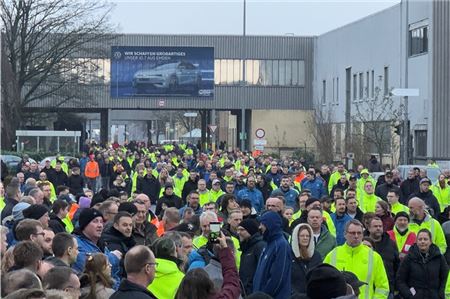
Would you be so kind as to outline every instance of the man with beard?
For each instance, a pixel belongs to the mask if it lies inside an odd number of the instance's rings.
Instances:
[[[399,252],[399,257],[401,261],[407,254],[408,254],[409,250],[416,240],[416,233],[411,231],[409,228],[409,224],[410,218],[407,212],[398,212],[395,217],[395,224],[393,230],[387,232],[392,240],[396,245]]]
[[[242,252],[241,257],[241,261],[239,271],[240,278],[242,282],[244,294],[250,295],[253,290],[253,280],[259,258],[266,245],[259,231],[259,225],[257,221],[253,219],[244,219],[239,225],[237,231],[239,236],[240,246]]]
[[[78,255],[76,261],[73,265],[74,270],[79,273],[83,272],[88,254],[99,253],[106,253],[109,262],[112,266],[111,272],[117,284],[120,282],[120,277],[116,277],[119,272],[120,260],[122,258],[122,254],[119,250],[109,251],[111,252],[105,251],[105,244],[102,243],[100,239],[103,231],[103,215],[98,211],[91,208],[86,208],[80,213],[79,220],[79,227],[74,231],[75,237],[77,241],[79,254]]]
[[[285,198],[285,202],[286,206],[292,207],[296,212],[299,208],[297,204],[297,200],[298,192],[294,189],[290,187],[291,179],[290,177],[286,175],[287,176],[283,176],[281,180],[280,187],[272,192],[271,197],[279,196],[277,195],[279,194],[281,195]]]
[[[446,252],[447,245],[444,233],[441,226],[439,222],[433,218],[427,213],[426,208],[425,202],[421,199],[417,197],[414,197],[409,200],[408,205],[410,212],[411,221],[409,225],[409,229],[417,234],[420,229],[426,228],[431,232],[432,236],[432,242],[439,247],[442,254]]]
[[[400,189],[394,182],[393,174],[391,171],[387,171],[385,175],[385,183],[382,184],[377,186],[375,192],[376,196],[380,197],[381,198],[385,201],[387,201],[387,195],[390,190],[398,190],[400,193]]]
[[[392,296],[395,289],[395,276],[400,264],[399,255],[395,243],[392,241],[387,233],[383,232],[383,224],[380,218],[376,217],[370,220],[368,229],[371,237],[374,241],[375,244],[374,249],[377,253],[379,253],[383,260],[387,276],[389,281],[389,285]]]
[[[122,211],[117,213],[114,217],[113,224],[110,228],[103,232],[101,239],[106,245],[109,250],[116,250],[120,251],[123,255],[127,253],[129,249],[136,245],[136,241],[134,239],[132,235],[132,230],[133,226],[132,215],[124,211]]]
[[[438,201],[430,189],[430,187],[432,184],[430,179],[428,178],[423,178],[420,180],[419,191],[411,195],[410,196],[409,198],[417,197],[421,199],[422,199],[429,209],[430,215],[437,219],[441,209],[440,208]]]

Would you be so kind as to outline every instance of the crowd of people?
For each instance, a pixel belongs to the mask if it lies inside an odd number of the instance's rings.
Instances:
[[[45,161],[42,168],[25,154],[14,172],[7,173],[3,166],[0,190],[1,228],[1,296],[5,298],[115,298],[203,299],[214,298],[307,298],[311,299],[352,298],[370,299],[374,298],[435,299],[450,298],[450,281],[448,277],[450,254],[450,170],[443,170],[436,183],[427,178],[426,169],[410,169],[406,178],[402,178],[397,170],[384,169],[384,174],[375,180],[363,164],[347,171],[343,163],[308,166],[304,160],[285,157],[279,159],[238,151],[202,152],[194,146],[181,144],[148,147],[134,143],[126,146],[101,147],[93,144],[77,159],[66,160],[61,156]],[[366,167],[374,168],[374,156]]]

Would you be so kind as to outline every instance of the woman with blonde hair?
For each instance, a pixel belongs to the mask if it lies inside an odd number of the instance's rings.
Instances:
[[[87,256],[86,262],[85,269],[80,279],[82,287],[81,294],[82,294],[80,298],[87,299],[108,299],[115,292],[112,288],[114,281],[111,277],[111,266],[106,255],[101,253],[97,253]]]
[[[322,263],[322,258],[319,252],[315,251],[315,246],[313,238],[313,231],[309,224],[303,223],[296,226],[293,231],[291,245],[294,257],[292,262],[291,277],[292,295],[301,294],[306,294],[306,274],[308,271]]]

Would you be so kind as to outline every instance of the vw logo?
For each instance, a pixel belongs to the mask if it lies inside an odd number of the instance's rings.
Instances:
[[[118,51],[116,53],[115,51],[113,55],[115,59],[120,59],[122,55],[122,53]]]

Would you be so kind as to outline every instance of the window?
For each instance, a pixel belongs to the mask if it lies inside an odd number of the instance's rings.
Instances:
[[[375,83],[375,74],[373,69],[371,72],[371,95],[372,99],[374,97]]]
[[[323,80],[322,83],[322,104],[325,104],[326,102],[326,80]]]
[[[280,60],[279,63],[279,85],[284,86],[286,85],[286,61],[284,60]]]
[[[337,77],[336,80],[336,104],[339,104],[339,77]]]
[[[429,27],[425,26],[424,27],[414,28],[416,29],[411,29],[409,32],[409,56],[411,56],[423,54],[428,52],[428,28]]]
[[[427,131],[425,130],[416,130],[415,133],[415,156],[424,157],[428,156],[427,155]]]
[[[386,97],[389,93],[389,70],[387,66],[385,67],[384,68],[384,94]]]
[[[363,77],[363,73],[361,73],[363,72],[359,73],[359,99],[362,100],[364,96],[364,88]]]
[[[273,60],[273,85],[275,86],[279,85],[279,61],[277,60]]]
[[[365,95],[367,97],[369,97],[370,80],[370,74],[368,70],[366,73],[366,80]]]
[[[354,74],[353,77],[353,101],[356,101],[357,99],[357,74]]]

